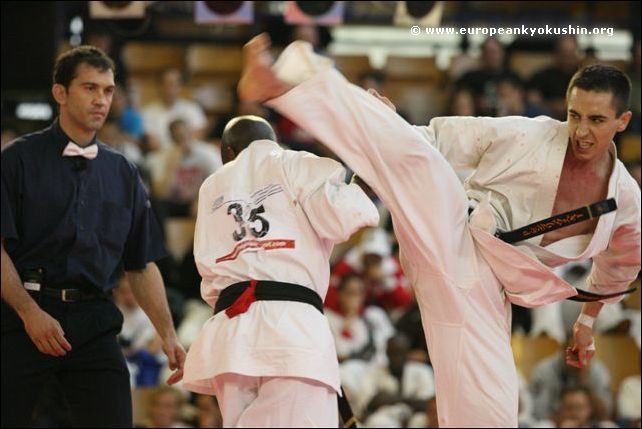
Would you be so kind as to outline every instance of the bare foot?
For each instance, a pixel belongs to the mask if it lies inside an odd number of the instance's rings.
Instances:
[[[279,80],[272,68],[273,60],[269,51],[270,45],[270,38],[266,33],[262,33],[252,39],[244,46],[243,50],[244,62],[242,75],[238,85],[238,93],[241,100],[244,101],[264,102],[272,98],[278,97],[290,89],[286,84]]]

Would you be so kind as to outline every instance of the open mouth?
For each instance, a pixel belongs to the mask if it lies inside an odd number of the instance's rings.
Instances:
[[[590,149],[593,145],[593,143],[591,142],[578,141],[577,144],[577,145],[580,149],[585,150]]]

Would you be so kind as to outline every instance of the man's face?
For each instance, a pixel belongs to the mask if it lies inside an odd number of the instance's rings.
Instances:
[[[75,126],[85,131],[97,131],[102,127],[109,112],[115,87],[113,74],[112,70],[101,71],[85,63],[81,63],[77,67],[75,77],[66,89],[58,84],[54,84],[54,92],[57,101],[60,105],[61,115],[65,115]]]
[[[589,421],[592,411],[590,399],[585,392],[578,391],[576,392],[569,392],[562,398],[560,406],[560,416],[563,421],[574,422],[578,425],[573,427],[584,427]]]
[[[170,131],[172,139],[176,145],[180,147],[185,148],[189,147],[192,139],[191,132],[187,124],[180,122],[182,123],[176,123],[171,127]]]
[[[182,89],[182,78],[181,73],[177,70],[172,69],[165,72],[163,76],[162,88],[163,94],[163,99],[168,103],[172,103],[176,101],[180,97]]]
[[[596,162],[607,152],[615,133],[625,130],[631,117],[631,111],[625,112],[617,116],[612,93],[604,92],[586,91],[576,87],[571,90],[568,100],[567,118],[568,122],[571,152],[576,160],[584,162]]]

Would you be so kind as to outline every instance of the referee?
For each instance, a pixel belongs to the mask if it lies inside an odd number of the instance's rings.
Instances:
[[[114,90],[114,62],[98,48],[82,46],[61,54],[54,67],[52,93],[59,106],[59,117],[49,128],[16,139],[1,155],[2,265],[1,360],[2,383],[1,427],[29,427],[36,401],[49,377],[57,377],[70,409],[72,425],[83,427],[132,427],[132,409],[128,370],[116,338],[124,319],[110,298],[110,292],[115,286],[117,268],[122,264],[138,302],[150,318],[163,341],[163,349],[174,372],[167,383],[174,383],[181,379],[185,352],[178,342],[168,307],[162,278],[154,261],[166,256],[159,229],[136,168],[121,155],[96,139],[96,132],[101,128],[109,111]]]

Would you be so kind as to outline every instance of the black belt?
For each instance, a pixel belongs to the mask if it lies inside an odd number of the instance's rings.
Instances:
[[[319,295],[313,290],[309,288],[295,284],[273,281],[264,281],[262,280],[257,282],[255,296],[257,301],[292,301],[306,303],[315,307],[319,312],[323,313],[323,302]],[[245,281],[230,285],[222,291],[216,304],[214,312],[216,314],[230,307],[250,285],[250,281]]]
[[[275,281],[265,281],[261,280],[256,283],[254,294],[256,301],[292,301],[310,304],[323,314],[323,302],[321,298],[314,290],[300,285]],[[223,289],[217,301],[214,312],[216,314],[232,306],[239,298],[251,285],[251,281],[245,281],[230,285]],[[343,422],[343,427],[350,428],[357,428],[357,420],[354,414],[342,388],[341,389],[342,395],[337,395],[338,405],[340,415]]]
[[[616,210],[618,205],[613,197],[590,205],[573,210],[530,224],[518,229],[506,232],[498,232],[494,235],[506,243],[513,243],[521,241],[580,222],[591,219]],[[581,302],[594,302],[631,293],[638,289],[634,287],[620,292],[605,294],[600,294],[576,288],[578,295],[566,299]]]
[[[602,215],[617,210],[616,200],[611,198],[599,202],[544,219],[525,226],[518,229],[506,232],[498,232],[494,235],[506,243],[513,243],[529,239],[536,236],[583,221],[598,217]]]
[[[49,297],[55,298],[63,302],[74,303],[72,302],[92,301],[104,298],[107,298],[107,294],[100,291],[90,292],[79,289],[61,289],[40,287],[42,288],[39,290],[28,290],[29,292]]]
[[[580,302],[594,302],[602,300],[632,293],[636,291],[638,287],[634,287],[628,289],[624,291],[614,293],[604,294],[600,294],[592,292],[587,291],[576,287],[578,294],[574,296],[567,298],[568,300]]]

